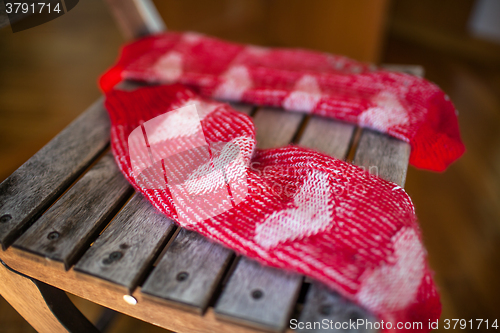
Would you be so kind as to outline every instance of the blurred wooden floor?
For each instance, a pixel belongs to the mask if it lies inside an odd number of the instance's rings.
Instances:
[[[422,228],[431,266],[435,271],[443,302],[443,318],[476,319],[500,319],[500,189],[500,69],[469,63],[456,57],[421,48],[411,43],[389,36],[383,61],[387,63],[422,64],[426,69],[426,77],[436,83],[448,93],[460,112],[459,119],[467,153],[444,173],[440,174],[410,169],[407,180],[407,191],[413,199]],[[51,22],[33,29],[14,34],[8,29],[0,30],[0,180],[4,179],[68,124],[100,95],[96,82],[98,76],[114,61],[122,39],[102,2],[98,0],[80,1],[77,9]],[[33,332],[32,328],[0,297],[0,333]],[[159,332],[164,330],[121,315],[111,328],[109,332]],[[75,299],[76,303],[92,321],[99,316],[101,308],[86,301]]]

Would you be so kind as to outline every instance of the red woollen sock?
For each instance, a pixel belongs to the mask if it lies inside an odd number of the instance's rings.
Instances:
[[[255,131],[251,118],[235,111],[225,104],[202,99],[189,89],[179,85],[147,87],[131,91],[112,90],[107,93],[105,104],[112,122],[111,142],[116,161],[128,181],[160,211],[178,223],[261,263],[310,276],[374,313],[382,320],[393,322],[419,321],[423,323],[423,331],[429,331],[426,323],[437,320],[441,312],[440,300],[428,266],[412,201],[403,189],[395,184],[374,176],[353,165],[311,150],[291,146],[282,148],[262,150],[256,149]],[[227,181],[231,184],[233,197],[239,191],[244,194],[238,198],[232,208],[203,220],[198,220],[188,213],[192,207],[185,207],[178,203],[167,187],[157,188],[138,178],[133,165],[137,160],[128,153],[135,148],[129,146],[131,134],[136,129],[147,128],[149,121],[162,115],[174,114],[176,109],[195,104],[207,145],[214,151],[237,148],[233,158],[223,162],[228,166]],[[175,171],[185,170],[193,154],[164,162]],[[210,184],[200,182],[190,182],[193,192],[200,192]],[[206,165],[219,165],[222,154],[212,153]],[[149,134],[149,147],[161,143],[161,138]],[[173,138],[173,133],[183,126],[180,124],[161,134]],[[239,169],[232,163],[237,160],[245,167]],[[247,185],[246,191],[242,192],[238,185]],[[211,188],[211,193],[217,192],[218,188]],[[241,179],[245,180],[233,187]],[[194,180],[189,176],[186,181]]]
[[[116,65],[101,77],[100,86],[106,92],[123,79],[129,79],[159,83],[182,83],[189,86],[204,96],[222,100],[239,101],[254,104],[281,107],[287,110],[307,112],[346,121],[377,130],[410,143],[411,147],[410,164],[416,167],[436,171],[443,171],[464,153],[465,148],[461,140],[455,108],[446,95],[435,85],[421,78],[406,74],[382,70],[339,56],[297,49],[266,48],[236,44],[194,33],[182,33],[168,32],[142,39],[125,46]]]

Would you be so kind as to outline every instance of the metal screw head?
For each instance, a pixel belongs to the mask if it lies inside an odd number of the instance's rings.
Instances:
[[[263,291],[259,289],[256,289],[251,292],[251,294],[252,298],[256,300],[261,299],[264,295]]]
[[[123,254],[122,253],[118,251],[113,251],[115,252],[110,253],[108,257],[104,258],[102,262],[106,265],[109,265],[118,260],[122,258]]]
[[[47,235],[47,237],[49,240],[54,240],[58,239],[60,235],[59,232],[55,231],[51,232]]]
[[[137,303],[137,299],[134,297],[130,295],[124,295],[123,298],[125,302],[131,305],[136,305]]]
[[[0,223],[5,223],[9,222],[12,218],[11,215],[7,214],[3,215],[0,218]]]
[[[178,273],[176,277],[177,281],[181,282],[187,280],[189,276],[189,273],[185,272],[181,272],[179,273]]]
[[[109,258],[110,260],[115,261],[121,259],[123,255],[121,252],[117,251],[110,253]]]

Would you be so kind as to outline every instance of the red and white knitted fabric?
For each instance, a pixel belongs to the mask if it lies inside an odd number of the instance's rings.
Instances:
[[[423,331],[429,331],[427,321],[438,319],[441,312],[440,300],[428,266],[412,202],[403,189],[397,185],[374,176],[353,165],[311,150],[293,146],[264,150],[255,149],[255,131],[251,118],[233,110],[226,104],[204,100],[183,85],[146,87],[133,91],[112,90],[107,93],[105,104],[112,122],[111,142],[116,161],[128,181],[158,209],[184,227],[195,231],[240,253],[264,264],[304,274],[324,283],[332,289],[369,310],[383,320],[392,322],[395,329],[397,322],[423,322]],[[135,128],[164,113],[191,104],[196,105],[207,144],[214,147],[229,143],[238,146],[245,164],[248,195],[232,209],[202,221],[189,220],[189,216],[180,217],[169,189],[148,189],[135,182],[127,140]]]
[[[416,167],[436,171],[442,171],[465,152],[465,148],[461,140],[455,108],[448,98],[436,85],[415,76],[382,70],[339,56],[297,49],[266,48],[236,44],[194,33],[168,32],[139,40],[124,47],[117,63],[100,80],[101,88],[106,92],[123,79],[130,79],[161,83],[182,83],[191,87],[204,96],[223,100],[247,102],[254,104],[281,107],[288,110],[308,112],[338,119],[381,131],[411,144],[410,164]]]

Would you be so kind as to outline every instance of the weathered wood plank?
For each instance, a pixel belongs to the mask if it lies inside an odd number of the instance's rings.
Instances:
[[[353,163],[364,168],[371,173],[387,180],[394,182],[403,187],[405,182],[410,152],[410,145],[407,143],[387,135],[370,130],[365,129],[362,134],[354,158]]]
[[[335,328],[335,322],[341,325],[344,323],[356,322],[360,319],[374,323],[377,319],[363,309],[322,285],[317,282],[311,285],[307,295],[304,308],[298,320],[303,323],[312,322],[316,322],[323,323],[323,320],[328,323],[333,323],[333,325],[326,329],[321,326],[310,329],[305,328],[296,330],[299,332],[335,332],[344,330]],[[361,327],[355,332],[375,332],[375,329],[364,329],[367,327]],[[346,330],[343,326],[346,332],[350,327],[349,325]]]
[[[254,261],[243,257],[238,263],[234,272],[230,277],[223,293],[217,302],[215,309],[216,315],[220,318],[248,325],[256,328],[274,331],[283,331],[288,325],[288,321],[293,309],[300,290],[302,279],[300,275],[269,267],[265,267]]]
[[[164,23],[156,8],[151,0],[106,0],[106,1],[123,35],[128,39],[133,39],[167,30]]]
[[[298,128],[304,117],[303,113],[296,113],[270,108],[259,108],[253,118],[256,130],[257,147],[261,149],[281,147],[289,144],[298,130]]]
[[[233,256],[232,251],[218,244],[209,241],[202,236],[192,231],[182,229],[173,241],[142,287],[142,292],[146,294],[161,298],[177,306],[200,313],[205,311],[213,294]]]
[[[106,147],[109,141],[110,125],[108,116],[100,99],[18,169],[13,174],[0,184],[0,242],[4,250],[65,190]]]
[[[160,251],[176,227],[173,221],[157,211],[141,194],[135,193],[133,197],[117,215],[106,229],[97,239],[75,266],[75,271],[81,272],[101,278],[123,286],[130,292],[135,288],[147,269]]]
[[[123,204],[125,199],[132,193],[132,189],[119,170],[110,151],[105,155],[73,186],[29,229],[14,243],[14,247],[25,250],[64,264],[66,270],[70,267],[82,252],[86,250],[92,240],[105,224]]]
[[[309,121],[298,143],[300,146],[311,148],[339,159],[345,159],[348,153],[349,148],[355,129],[355,125],[337,121],[330,119],[321,117],[313,116]]]

